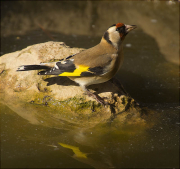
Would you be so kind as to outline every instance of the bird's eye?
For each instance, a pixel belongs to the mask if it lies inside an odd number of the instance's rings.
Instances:
[[[119,31],[120,29],[120,27],[116,28],[116,31]]]
[[[116,32],[117,31],[120,33],[124,33],[125,31],[125,27],[123,26],[124,27],[120,27],[116,28]]]

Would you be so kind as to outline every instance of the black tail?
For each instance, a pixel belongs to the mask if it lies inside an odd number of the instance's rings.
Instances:
[[[24,65],[20,66],[17,70],[18,71],[23,71],[36,70],[44,69],[48,70],[52,68],[51,67],[43,65]]]

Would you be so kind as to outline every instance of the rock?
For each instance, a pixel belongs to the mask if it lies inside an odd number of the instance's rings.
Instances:
[[[97,92],[100,96],[108,98],[107,100],[111,105],[104,107],[99,104],[91,98],[85,95],[78,85],[66,77],[50,76],[43,76],[37,75],[38,71],[21,71],[23,72],[16,71],[20,65],[37,64],[41,62],[47,62],[59,60],[72,54],[77,53],[83,50],[79,48],[71,48],[67,46],[62,42],[47,42],[30,46],[20,51],[4,55],[0,58],[1,68],[0,66],[1,96],[2,94],[1,101],[20,115],[24,117],[26,112],[33,112],[30,122],[37,124],[38,122],[37,118],[33,115],[35,111],[37,116],[41,116],[40,121],[44,118],[44,110],[52,110],[48,112],[48,116],[52,116],[56,118],[77,124],[87,126],[91,123],[93,125],[100,122],[105,121],[111,118],[115,115],[119,118],[121,122],[129,121],[130,123],[143,122],[144,124],[144,119],[141,118],[141,109],[136,107],[134,99],[128,96],[122,95],[123,91],[119,89],[113,81],[109,81],[105,83],[89,86],[90,89]],[[42,117],[40,111],[33,110],[33,105],[44,105]],[[130,108],[134,109],[132,114],[136,114],[136,117],[129,112],[125,114],[121,115],[121,113]],[[133,118],[132,122],[129,117],[130,113]],[[27,109],[31,110],[23,110],[24,105]],[[46,119],[42,120],[46,122]]]

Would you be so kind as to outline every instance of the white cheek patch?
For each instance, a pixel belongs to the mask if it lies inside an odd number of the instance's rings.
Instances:
[[[109,34],[109,39],[116,48],[118,48],[119,43],[120,41],[120,37],[119,32],[115,31],[110,33]]]
[[[108,29],[109,34],[110,34],[116,31],[116,27],[115,26]]]

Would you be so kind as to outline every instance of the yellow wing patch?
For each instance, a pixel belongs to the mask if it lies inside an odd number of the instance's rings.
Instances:
[[[60,76],[80,76],[82,72],[84,72],[88,71],[89,67],[87,66],[80,65],[73,71],[75,72],[65,72],[61,74],[58,75]]]
[[[75,153],[76,157],[83,158],[87,158],[87,154],[80,151],[79,148],[80,147],[74,147],[76,146],[69,145],[62,143],[57,143],[60,145],[65,148],[69,148],[70,149]]]

